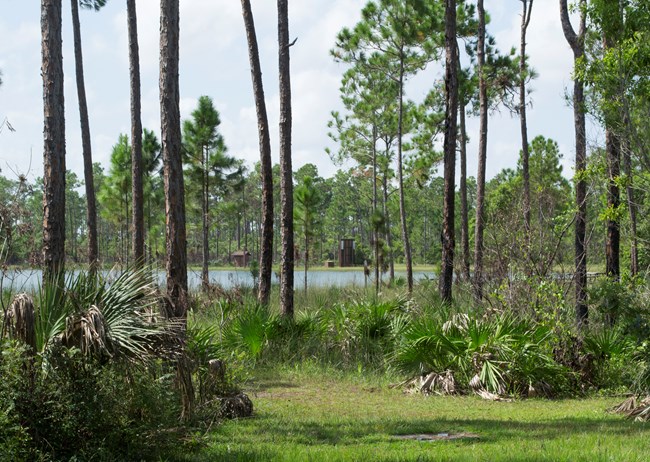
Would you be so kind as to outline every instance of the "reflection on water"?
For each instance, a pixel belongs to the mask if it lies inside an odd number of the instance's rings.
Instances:
[[[308,270],[308,283],[309,287],[352,286],[362,287],[366,283],[363,270],[335,271]],[[14,291],[28,291],[37,289],[41,283],[42,274],[40,270],[27,269],[29,270],[11,270],[6,272],[2,280],[2,288]],[[213,270],[209,272],[210,283],[216,283],[227,289],[238,286],[252,286],[253,278],[247,269],[233,270]],[[191,289],[199,287],[201,283],[201,275],[200,270],[189,270],[188,275],[188,283]],[[304,285],[304,272],[297,269],[294,273],[294,286],[298,289]],[[414,279],[418,280],[427,277],[433,277],[433,273],[421,272],[414,272]],[[157,282],[162,285],[165,281],[165,271],[156,271]],[[110,278],[116,272],[104,271],[104,275]],[[396,272],[396,277],[406,277],[406,272]],[[279,282],[275,272],[271,281],[276,284]],[[372,284],[373,278],[368,278],[368,285]],[[383,280],[388,281],[388,275],[384,275]],[[72,274],[78,274],[79,270],[75,270]]]

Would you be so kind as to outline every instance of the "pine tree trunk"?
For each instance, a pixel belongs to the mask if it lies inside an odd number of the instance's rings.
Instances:
[[[167,275],[168,307],[172,316],[178,318],[186,318],[187,274],[187,260],[184,191],[184,186],[181,155],[181,141],[178,74],[179,52],[179,0],[161,0],[160,77],[161,128],[166,218],[166,246],[167,258],[166,269]]]
[[[131,108],[131,151],[132,173],[132,198],[133,202],[132,213],[132,234],[133,260],[136,267],[143,265],[145,261],[144,246],[144,209],[143,186],[142,135],[139,55],[136,8],[135,0],[127,0],[127,10],[129,42],[130,82]]]
[[[383,177],[383,209],[385,217],[386,235],[386,240],[389,251],[389,283],[392,285],[394,282],[395,278],[394,261],[393,256],[392,237],[390,219],[388,205],[388,174],[385,170]]]
[[[587,291],[587,268],[586,235],[587,208],[586,199],[587,186],[583,175],[587,165],[586,142],[586,123],[584,109],[584,86],[580,80],[574,79],[574,86],[573,100],[576,155],[575,159],[576,189],[576,203],[577,209],[575,227],[574,247],[575,255],[575,307],[577,324],[580,329],[586,327],[588,320]],[[570,23],[567,0],[560,0],[561,21],[565,37],[572,49],[574,57],[574,69],[584,54],[584,36],[586,24],[585,12],[581,14],[580,28],[577,35]],[[585,0],[581,0],[582,7]]]
[[[446,108],[444,146],[444,188],[442,242],[442,259],[439,289],[442,300],[449,303],[452,298],[454,251],[455,247],[455,174],[457,131],[458,92],[456,25],[456,0],[446,0],[445,15],[445,51],[446,59],[445,88]]]
[[[202,171],[203,175],[202,182],[202,287],[204,291],[208,289],[209,283],[209,233],[209,187],[208,164],[208,152],[207,147],[202,147]]]
[[[398,113],[397,142],[397,162],[400,215],[400,219],[402,238],[405,258],[408,294],[411,295],[413,291],[413,280],[412,255],[407,224],[403,178],[403,115],[404,57],[402,51],[400,62],[399,78]]]
[[[280,302],[282,315],[292,319],[294,314],[294,237],[293,214],[293,180],[291,150],[291,131],[292,121],[291,98],[290,69],[290,53],[288,11],[288,0],[278,0],[278,34],[279,56],[280,120],[280,158],[281,180],[281,219],[282,249],[280,275]]]
[[[475,231],[474,284],[474,290],[475,300],[480,301],[483,297],[483,286],[484,282],[483,267],[483,250],[485,184],[487,153],[488,117],[487,84],[484,71],[485,61],[485,13],[482,0],[478,0],[478,14],[479,18],[477,47],[478,51],[479,93],[479,110],[480,114],[479,131],[479,143],[477,185]]]
[[[620,175],[620,139],[611,128],[606,127],[606,152],[608,168],[608,178],[607,201],[608,208],[611,212],[617,210],[620,204],[620,191],[618,183]],[[613,279],[618,281],[620,277],[620,225],[619,220],[609,213],[606,223],[607,230],[606,239],[606,274]]]
[[[462,258],[462,267],[463,279],[468,282],[470,281],[470,259],[469,236],[469,226],[467,188],[467,146],[466,123],[465,105],[462,101],[459,105],[460,135],[460,167],[461,171],[460,178],[461,219],[461,236]]]
[[[519,109],[522,150],[522,170],[524,195],[523,200],[523,209],[524,218],[526,255],[530,257],[531,247],[531,207],[530,190],[529,153],[527,123],[526,100],[526,76],[527,72],[526,57],[526,34],[532,12],[533,0],[522,0],[523,9],[522,16],[520,42],[519,81]]]
[[[373,219],[376,219],[378,199],[377,178],[377,150],[376,145],[377,133],[377,129],[376,125],[373,125],[373,143],[371,151],[372,153],[372,174],[373,188],[372,207]],[[379,237],[379,230],[377,224],[373,224],[373,240],[374,258],[375,262],[374,266],[375,284],[375,294],[379,294],[380,284]]]
[[[44,164],[43,186],[44,190],[43,207],[44,212],[43,221],[43,283],[48,284],[62,281],[65,259],[65,144],[64,80],[62,50],[62,21],[61,0],[41,0],[42,66],[41,71],[43,82],[44,123],[44,148],[43,152]]]
[[[166,263],[167,295],[166,300],[168,316],[180,321],[177,337],[182,349],[185,343],[188,299],[187,263],[184,186],[181,151],[181,136],[179,98],[179,0],[161,0],[160,27],[160,79],[161,131],[166,218],[166,247],[167,259]],[[189,419],[192,413],[194,401],[194,394],[191,374],[186,356],[182,355],[177,364],[176,373],[176,381],[182,396],[182,418]]]
[[[78,0],[71,0],[71,8],[74,40],[75,66],[82,141],[82,151],[84,166],[84,178],[87,207],[88,253],[89,270],[92,272],[97,269],[99,256],[98,250],[97,218],[92,159],[92,155],[88,113],[83,70],[83,57],[81,39],[80,24],[78,8]]]

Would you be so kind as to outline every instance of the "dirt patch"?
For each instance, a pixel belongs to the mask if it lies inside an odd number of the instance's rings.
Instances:
[[[477,439],[481,437],[478,434],[462,432],[460,433],[455,433],[442,432],[438,433],[413,434],[401,435],[396,435],[392,436],[396,439],[405,440],[425,441],[427,442],[440,441],[456,440],[467,439]]]

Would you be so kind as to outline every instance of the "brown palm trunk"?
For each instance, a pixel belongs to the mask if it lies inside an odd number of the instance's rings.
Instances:
[[[586,182],[583,175],[587,165],[586,144],[586,125],[584,107],[584,85],[579,79],[575,79],[573,99],[576,155],[575,161],[576,183],[576,203],[577,207],[574,244],[575,256],[575,302],[576,320],[579,328],[586,327],[588,319],[587,294],[587,268],[586,235],[587,208],[586,199]],[[567,4],[567,0],[560,0],[561,21],[565,37],[572,49],[574,56],[574,69],[584,54],[584,38],[586,23],[586,16],[584,11],[581,15],[580,28],[576,35],[570,22]],[[581,0],[581,5],[584,5],[584,0]]]
[[[89,271],[95,271],[98,265],[98,244],[96,204],[93,173],[91,143],[86,95],[85,89],[80,24],[78,8],[78,0],[71,0],[71,5],[74,41],[76,81],[79,105],[80,121],[82,141],[82,151],[84,166],[84,178],[87,207],[88,251],[88,255]]]
[[[293,214],[293,180],[291,150],[291,131],[292,121],[291,98],[290,69],[290,53],[288,11],[288,0],[278,0],[278,33],[279,55],[280,119],[280,158],[281,180],[281,219],[282,249],[280,275],[280,303],[283,316],[293,319],[294,311],[294,237]]]
[[[480,114],[478,166],[475,229],[474,285],[474,291],[475,299],[479,301],[483,298],[483,286],[484,282],[483,267],[483,252],[484,216],[485,182],[487,154],[488,116],[487,86],[484,72],[485,60],[485,13],[482,0],[478,0],[478,14],[479,18],[478,29],[478,41],[477,45],[478,51],[479,95],[479,110]]]
[[[455,245],[455,173],[457,130],[458,93],[456,25],[456,0],[446,0],[445,15],[445,48],[446,62],[445,85],[446,108],[444,146],[444,189],[442,243],[442,263],[439,284],[440,295],[443,301],[451,302],[452,296],[454,255]]]
[[[142,135],[140,81],[139,54],[136,9],[136,0],[127,0],[127,9],[129,44],[130,78],[131,112],[131,132],[132,198],[133,202],[132,211],[132,234],[133,260],[136,267],[143,265],[145,260],[144,247],[144,209],[143,186]]]
[[[63,279],[65,256],[65,117],[64,106],[64,82],[62,48],[62,21],[61,0],[41,0],[42,64],[41,72],[43,81],[44,125],[44,148],[43,152],[44,166],[43,186],[44,190],[43,207],[44,212],[43,221],[43,282],[48,284]]]

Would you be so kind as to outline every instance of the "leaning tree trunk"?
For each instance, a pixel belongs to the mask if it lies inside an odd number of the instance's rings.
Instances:
[[[521,0],[523,5],[520,40],[519,79],[519,105],[520,125],[522,149],[522,171],[524,196],[523,198],[525,238],[525,253],[528,258],[531,254],[531,207],[530,190],[529,153],[527,124],[526,79],[527,75],[526,52],[526,33],[530,21],[533,3],[533,0]]]
[[[281,220],[282,250],[280,274],[280,302],[282,314],[288,318],[293,318],[294,312],[294,244],[293,203],[293,181],[291,151],[291,131],[292,119],[290,73],[290,53],[288,11],[288,0],[278,0],[278,33],[279,55],[280,119],[280,158],[281,180]]]
[[[446,109],[444,143],[444,189],[442,243],[442,261],[439,288],[441,299],[448,303],[452,300],[453,270],[455,243],[455,171],[457,132],[458,91],[456,25],[456,0],[446,0],[445,15],[445,53],[446,57],[445,86]]]
[[[140,82],[139,53],[136,8],[135,0],[127,0],[128,33],[129,37],[130,83],[131,107],[131,138],[132,184],[132,234],[133,260],[136,267],[143,265],[145,260],[144,243],[144,208],[143,185],[142,136]]]
[[[83,59],[81,39],[80,24],[78,8],[78,0],[71,0],[71,5],[74,41],[75,63],[77,90],[79,105],[80,121],[82,141],[82,151],[84,166],[84,178],[87,207],[88,251],[88,257],[89,269],[92,273],[97,269],[99,257],[98,250],[97,218],[92,159],[91,143],[88,113],[83,70]]]
[[[575,307],[577,324],[580,329],[586,327],[588,319],[587,294],[587,271],[586,230],[587,208],[586,196],[587,186],[583,175],[587,165],[586,142],[586,124],[584,108],[584,84],[575,77],[574,84],[573,100],[576,156],[575,161],[575,173],[576,177],[575,188],[577,210],[576,214],[574,246],[575,254]],[[572,49],[574,57],[574,68],[576,68],[584,53],[584,38],[586,23],[586,14],[582,12],[579,30],[577,35],[570,23],[567,0],[560,0],[561,23],[565,37]],[[579,3],[584,6],[584,0]]]
[[[253,80],[253,92],[255,96],[255,106],[257,113],[257,127],[260,149],[260,174],[262,178],[262,233],[260,247],[260,280],[257,298],[263,305],[268,305],[271,294],[271,282],[273,259],[273,167],[271,163],[271,142],[269,138],[269,123],[266,111],[266,104],[264,100],[264,87],[262,83],[262,70],[260,64],[260,58],[255,31],[255,25],[251,8],[250,0],[242,0],[242,11],[248,44],[248,55],[251,67],[251,76]]]
[[[42,43],[41,41],[44,115],[44,149],[43,153],[44,165],[43,186],[44,190],[43,207],[43,280],[44,284],[54,283],[62,280],[63,276],[65,256],[65,126],[64,99],[64,82],[62,48],[62,21],[61,0],[41,0],[41,23]]]
[[[480,115],[479,130],[479,143],[476,204],[474,268],[474,291],[475,299],[479,302],[483,297],[483,286],[484,282],[483,269],[483,254],[484,214],[485,184],[487,153],[488,119],[487,85],[484,71],[485,61],[485,12],[482,0],[478,0],[478,40],[477,44],[479,83],[479,111]]]

